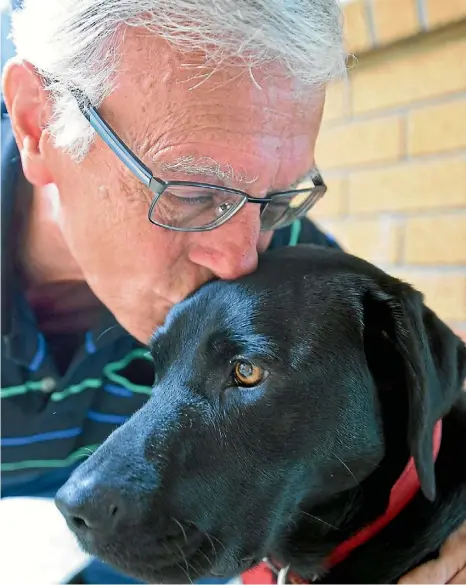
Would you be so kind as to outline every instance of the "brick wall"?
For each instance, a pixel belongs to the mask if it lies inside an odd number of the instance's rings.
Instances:
[[[347,48],[356,57],[350,58],[348,80],[333,85],[329,90],[322,129],[317,148],[317,162],[329,186],[328,194],[311,213],[312,218],[333,235],[351,252],[363,257],[409,282],[424,293],[428,304],[443,318],[460,331],[466,332],[466,0],[355,0],[344,6]]]

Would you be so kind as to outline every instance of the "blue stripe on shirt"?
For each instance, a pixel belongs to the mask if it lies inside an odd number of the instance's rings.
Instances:
[[[22,446],[30,444],[48,441],[71,438],[79,436],[82,432],[82,428],[78,427],[73,428],[48,432],[28,436],[14,437],[2,437],[1,442],[2,447],[9,447]],[[89,411],[87,414],[87,418],[96,422],[112,424],[122,424],[128,420],[131,416],[118,415]]]
[[[96,352],[96,347],[94,342],[92,333],[91,331],[87,331],[85,335],[85,345],[87,353],[92,354]]]
[[[129,390],[121,386],[114,384],[105,384],[103,388],[104,390],[105,391],[111,394],[121,397],[132,397],[133,393]]]
[[[78,436],[82,433],[82,428],[78,427],[74,428],[59,431],[55,431],[20,437],[2,437],[1,442],[2,447],[6,447],[21,446],[41,442],[54,440],[70,438]]]
[[[127,416],[110,414],[93,411],[89,411],[87,414],[87,418],[94,421],[104,423],[115,424],[119,425],[127,421],[131,417]]]
[[[37,336],[37,350],[28,367],[30,371],[34,372],[38,371],[39,368],[43,362],[46,354],[46,345],[44,336],[39,332]]]

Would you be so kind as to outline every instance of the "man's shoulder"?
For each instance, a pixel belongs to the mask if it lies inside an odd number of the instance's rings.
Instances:
[[[298,244],[314,244],[329,248],[342,249],[332,236],[326,233],[317,226],[314,222],[307,218],[300,218],[291,225],[276,231],[271,242],[270,249],[274,249],[287,246],[292,246]]]

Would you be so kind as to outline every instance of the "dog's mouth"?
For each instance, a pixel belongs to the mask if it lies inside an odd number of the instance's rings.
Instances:
[[[195,556],[202,547],[205,539],[202,533],[194,525],[184,526],[179,521],[174,521],[176,528],[169,531],[161,538],[156,539],[153,546],[154,558],[154,568],[160,569],[177,565],[184,562],[186,563]]]
[[[230,554],[227,547],[214,535],[200,531],[194,524],[182,523],[173,518],[170,527],[162,537],[157,537],[146,527],[133,527],[121,534],[116,534],[111,537],[100,537],[96,535],[84,537],[75,531],[77,537],[82,547],[86,552],[103,560],[121,571],[146,582],[173,583],[182,583],[191,582],[203,576],[225,577],[254,565],[256,561],[251,557],[239,559]]]

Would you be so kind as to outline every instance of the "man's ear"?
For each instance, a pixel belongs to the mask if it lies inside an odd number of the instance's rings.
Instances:
[[[407,434],[407,441],[410,452],[414,460],[423,493],[430,500],[434,500],[436,491],[433,450],[433,435],[435,423],[450,411],[460,394],[466,374],[466,347],[460,338],[423,303],[423,295],[407,284],[395,279],[391,279],[380,286],[373,284],[363,301],[365,313],[370,306],[370,314],[377,317],[372,320],[372,327],[378,327],[379,338],[383,338],[386,345],[401,364],[401,378],[402,390],[406,392],[408,425]],[[380,345],[380,353],[384,354],[384,345]],[[386,356],[380,354],[379,359],[383,360]],[[385,371],[389,372],[390,363]]]
[[[44,156],[44,142],[47,138],[46,124],[51,115],[51,106],[40,76],[31,64],[15,57],[9,60],[4,69],[2,80],[4,99],[11,121],[12,127],[21,157],[24,175],[30,183],[40,187],[52,182],[54,182],[48,170]]]

